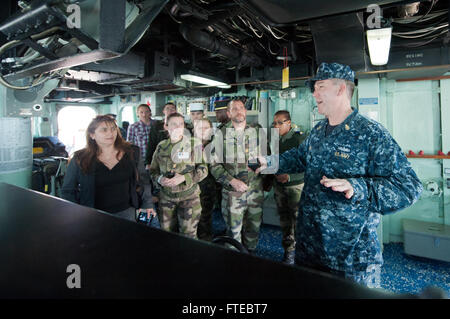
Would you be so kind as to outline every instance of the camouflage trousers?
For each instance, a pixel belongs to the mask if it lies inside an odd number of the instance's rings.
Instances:
[[[178,198],[173,196],[169,196],[163,192],[160,192],[159,196],[158,215],[161,227],[163,230],[180,233],[191,238],[197,238],[197,229],[201,213],[201,207],[199,191],[198,189],[194,193],[188,196]]]
[[[274,184],[274,196],[277,206],[277,210],[280,217],[280,225],[282,232],[282,245],[285,251],[288,252],[295,250],[295,235],[296,221],[298,214],[299,203],[304,184],[288,186],[282,186],[276,183]]]
[[[232,191],[230,191],[223,189],[222,196],[222,213],[227,226],[228,235],[240,242],[249,250],[254,250],[257,245],[259,237],[259,232],[262,220],[262,207],[264,199],[262,188],[254,186],[244,193]]]
[[[377,264],[368,265],[365,271],[353,271],[349,272],[339,271],[333,270],[329,271],[330,273],[338,276],[352,281],[365,286],[369,288],[381,288],[381,265]]]
[[[202,240],[211,241],[213,237],[212,230],[212,214],[214,207],[216,199],[216,195],[215,188],[207,190],[206,189],[202,191],[200,195],[201,207],[201,215],[198,226],[197,233],[198,238]],[[212,186],[215,186],[214,183]]]
[[[362,272],[344,273],[344,277],[360,284],[368,287],[369,288],[381,288],[381,265],[375,264],[374,264],[367,266],[366,271]]]

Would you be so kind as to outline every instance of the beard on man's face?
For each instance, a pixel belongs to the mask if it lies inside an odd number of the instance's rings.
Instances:
[[[234,116],[231,119],[233,122],[240,123],[245,121],[246,119],[245,115],[243,114],[238,114]]]

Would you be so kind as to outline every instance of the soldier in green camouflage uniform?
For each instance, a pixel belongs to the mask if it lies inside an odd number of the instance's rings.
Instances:
[[[212,214],[216,199],[216,181],[210,171],[210,166],[208,163],[208,175],[199,184],[201,192],[200,197],[202,209],[201,215],[197,231],[198,238],[207,241],[211,241],[213,236],[212,231]],[[204,117],[203,119],[195,121],[194,131],[195,137],[202,141],[203,158],[204,162],[209,163],[211,162],[211,149],[212,145],[211,141],[212,127],[211,121]]]
[[[186,123],[186,129],[190,132],[193,137],[194,135],[194,130],[195,122],[203,118],[204,116],[204,104],[200,102],[196,102],[192,103],[189,103],[189,110],[191,122],[190,123]]]
[[[296,173],[294,174],[281,174],[275,175],[275,179],[273,184],[274,188],[274,196],[277,206],[278,213],[280,217],[280,224],[282,232],[282,245],[284,249],[284,255],[283,262],[289,264],[294,264],[295,258],[295,229],[298,212],[298,206],[303,188],[304,184],[304,173]],[[298,147],[305,139],[307,135],[295,132],[291,126],[291,120],[289,112],[283,110],[275,113],[272,127],[279,129],[279,154],[283,153],[289,149]]]
[[[182,115],[175,113],[169,116],[167,120],[170,138],[162,141],[157,146],[150,167],[150,173],[155,185],[160,188],[158,216],[162,229],[169,231],[178,232],[192,238],[197,238],[197,228],[201,213],[200,190],[198,183],[206,177],[208,173],[207,166],[203,163],[201,155],[201,141],[192,137],[187,137],[183,135],[184,131],[184,120]]]
[[[217,126],[216,130],[220,130],[221,131],[223,136],[225,137],[226,132],[225,131],[225,125],[230,122],[230,120],[227,113],[227,106],[230,101],[230,99],[226,99],[226,100],[215,101],[214,104],[214,109],[216,117],[217,122],[221,123]],[[222,192],[222,184],[221,184],[216,181],[216,206],[221,212]]]
[[[166,103],[163,109],[164,119],[160,121],[156,121],[155,125],[152,125],[150,130],[149,137],[149,141],[147,146],[145,162],[146,166],[146,169],[149,169],[154,153],[159,142],[165,139],[169,138],[169,136],[165,126],[166,125],[168,116],[176,112],[176,106],[172,103]]]
[[[259,125],[255,126],[246,123],[246,109],[241,100],[232,100],[228,107],[228,114],[231,120],[226,126],[226,136],[221,136],[217,130],[213,148],[214,159],[211,169],[212,174],[223,187],[222,196],[222,213],[228,228],[228,234],[236,240],[240,242],[251,252],[257,247],[260,227],[262,219],[263,192],[262,187],[262,176],[253,171],[249,171],[247,164],[249,159],[255,158],[259,152],[259,146],[260,142],[257,134]]]

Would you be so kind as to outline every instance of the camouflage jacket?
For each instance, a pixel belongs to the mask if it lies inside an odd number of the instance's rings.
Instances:
[[[326,137],[325,133],[328,120],[323,120],[315,126],[305,141],[297,148],[292,149],[280,155],[278,173],[288,173],[305,172],[305,185],[301,197],[297,228],[297,257],[306,263],[316,264],[347,272],[362,271],[370,264],[382,264],[383,260],[376,230],[380,220],[380,214],[394,213],[411,205],[417,200],[423,188],[419,179],[399,146],[386,129],[376,122],[362,116],[355,110]],[[355,193],[351,199],[346,199],[342,193],[336,192],[321,185],[320,180],[324,175],[330,178],[347,179],[353,187]]]
[[[172,196],[182,196],[187,193],[199,188],[198,183],[204,179],[208,174],[208,169],[201,156],[202,148],[201,141],[195,138],[188,138],[184,137],[181,141],[174,143],[171,142],[170,138],[162,141],[158,144],[154,153],[149,172],[155,186],[160,189],[167,195]],[[177,173],[184,175],[186,181],[172,188],[161,186],[158,182],[158,178],[170,172]]]
[[[306,138],[305,134],[301,135],[300,133],[296,132],[291,128],[289,132],[285,135],[279,137],[279,154],[283,153],[288,150],[293,148],[297,148]],[[274,183],[280,186],[290,186],[297,185],[303,183],[304,179],[304,173],[294,173],[289,175],[289,182],[285,183],[278,183],[274,178]]]
[[[220,141],[217,132],[213,140],[212,155],[213,153],[213,161],[211,165],[211,172],[215,179],[228,190],[235,190],[229,183],[234,178],[238,179],[250,186],[252,184],[260,185],[262,178],[260,174],[256,174],[252,171],[247,171],[247,164],[249,160],[255,158],[258,154],[260,143],[259,129],[260,125],[247,124],[243,133],[238,133],[234,128],[231,121],[220,129],[222,139]],[[268,148],[266,141],[266,148]]]

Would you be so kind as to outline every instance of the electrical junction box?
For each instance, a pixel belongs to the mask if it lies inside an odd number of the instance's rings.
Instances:
[[[403,220],[404,240],[404,250],[406,254],[440,260],[450,262],[450,226],[435,223],[406,219]]]

